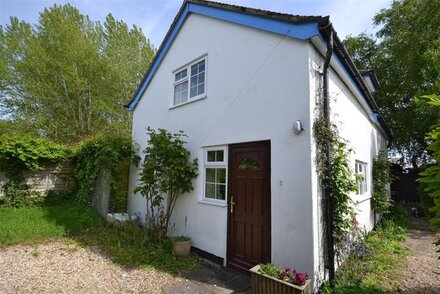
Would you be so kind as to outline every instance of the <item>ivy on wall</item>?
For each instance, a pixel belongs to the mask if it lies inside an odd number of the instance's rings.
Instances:
[[[387,185],[391,182],[390,167],[390,163],[387,158],[387,154],[384,152],[380,152],[374,160],[373,164],[372,175],[373,175],[372,180],[373,187],[371,203],[373,209],[380,213],[387,213],[391,205],[391,201],[387,187]]]
[[[69,149],[61,145],[59,145],[45,139],[31,137],[26,135],[22,136],[16,136],[11,137],[0,136],[0,172],[4,173],[8,180],[2,187],[4,196],[0,198],[0,204],[8,206],[16,207],[33,204],[42,200],[39,195],[31,191],[31,186],[25,182],[25,172],[35,172],[43,169],[45,163],[55,163],[63,160],[70,155]]]
[[[357,228],[355,224],[355,215],[354,204],[350,194],[357,191],[357,176],[352,172],[350,157],[353,151],[348,145],[348,142],[339,136],[336,125],[332,124],[328,129],[322,116],[318,116],[314,123],[314,132],[317,149],[316,156],[316,162],[319,179],[322,189],[326,188],[326,185],[330,185],[331,192],[331,196],[333,200],[333,234],[335,242],[335,253],[339,257],[342,253],[343,242],[347,235],[352,235]],[[329,173],[326,161],[326,141],[330,139],[330,152],[331,156],[330,169]],[[327,178],[329,174],[331,179]]]
[[[130,138],[120,137],[98,137],[82,143],[76,150],[73,159],[73,167],[72,176],[76,179],[76,184],[74,188],[75,199],[84,205],[91,205],[92,199],[95,189],[97,179],[100,172],[105,171],[105,178],[110,187],[110,195],[109,212],[122,212],[126,211],[127,201],[127,196],[120,184],[123,180],[124,172],[127,168],[127,165],[134,161],[138,160],[134,155]]]

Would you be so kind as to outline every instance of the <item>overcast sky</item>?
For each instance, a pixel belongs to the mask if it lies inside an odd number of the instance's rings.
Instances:
[[[180,7],[182,0],[73,0],[69,1],[63,0],[0,0],[0,26],[9,23],[9,16],[16,16],[20,19],[34,24],[38,22],[38,14],[46,7],[51,6],[55,3],[62,4],[69,2],[83,13],[89,15],[91,19],[103,21],[107,14],[111,13],[117,19],[123,20],[130,25],[136,25],[140,27],[157,49]],[[240,5],[280,12],[303,15],[329,15],[332,22],[341,39],[350,34],[356,35],[362,32],[373,33],[378,29],[372,26],[372,17],[382,9],[391,7],[391,0],[240,0],[223,0],[218,2]]]

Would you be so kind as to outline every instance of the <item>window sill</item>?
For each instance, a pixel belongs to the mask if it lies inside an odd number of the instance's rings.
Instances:
[[[361,195],[356,195],[360,198],[357,201],[357,203],[361,203],[366,201],[372,198],[373,197],[369,194],[365,194]]]
[[[169,110],[171,110],[188,104],[204,99],[208,96],[206,95],[203,96],[195,98],[193,98],[185,102],[181,103],[177,105],[172,105],[174,106],[169,107]]]
[[[219,207],[227,207],[227,203],[226,202],[214,201],[204,199],[197,202],[201,204],[216,206]]]

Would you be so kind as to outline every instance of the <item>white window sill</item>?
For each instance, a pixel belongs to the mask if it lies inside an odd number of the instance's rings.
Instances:
[[[373,197],[369,194],[363,194],[361,195],[356,195],[360,198],[358,200],[357,198],[357,203],[361,203],[366,201],[372,198]]]
[[[185,102],[169,107],[169,110],[171,110],[188,104],[204,99],[208,96],[207,95],[203,95],[203,96],[195,98],[191,98],[191,99]]]
[[[227,207],[227,203],[226,202],[214,201],[209,200],[205,199],[203,199],[199,201],[197,202],[201,204],[216,206],[221,207]]]

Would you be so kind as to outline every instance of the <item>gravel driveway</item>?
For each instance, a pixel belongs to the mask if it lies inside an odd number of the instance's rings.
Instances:
[[[393,293],[411,293],[424,294],[431,293],[436,294],[440,293],[440,260],[437,259],[436,247],[433,243],[440,238],[439,234],[434,234],[428,230],[429,224],[425,221],[421,219],[412,218],[413,227],[409,230],[405,245],[410,251],[410,256],[408,257],[406,267],[400,281],[400,287]]]
[[[82,248],[69,239],[62,239],[36,245],[17,245],[0,249],[0,293],[162,293],[166,288],[183,281],[182,278],[177,277],[150,269],[127,269],[113,263],[99,252],[96,248]]]

